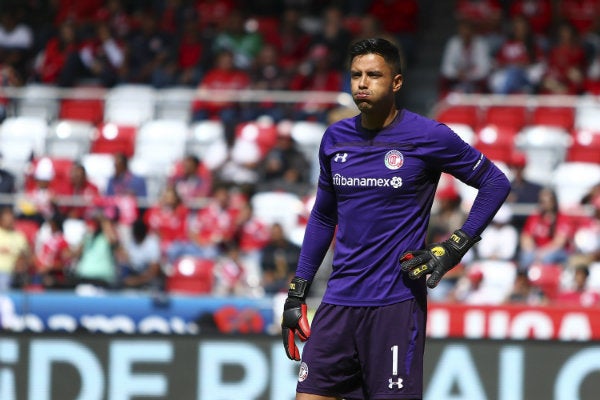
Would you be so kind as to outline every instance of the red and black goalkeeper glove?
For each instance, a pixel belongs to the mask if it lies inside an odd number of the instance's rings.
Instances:
[[[297,334],[301,341],[307,341],[310,335],[310,328],[307,317],[307,307],[305,300],[307,294],[311,283],[301,277],[294,277],[290,283],[288,293],[288,297],[285,301],[282,322],[282,335],[284,347],[288,358],[298,361],[300,360],[300,353],[295,341],[295,335]]]
[[[426,249],[406,252],[400,259],[401,269],[412,279],[417,279],[429,273],[430,275],[426,282],[428,288],[435,288],[438,284],[444,274],[456,266],[471,247],[481,239],[480,235],[472,238],[463,231],[459,229],[454,232],[446,241],[430,245]]]

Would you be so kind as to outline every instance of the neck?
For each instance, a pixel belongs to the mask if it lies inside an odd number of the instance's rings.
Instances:
[[[361,117],[361,124],[363,128],[370,130],[379,130],[384,128],[391,124],[397,116],[399,112],[396,108],[394,108],[384,115],[377,115],[369,113],[363,113]]]

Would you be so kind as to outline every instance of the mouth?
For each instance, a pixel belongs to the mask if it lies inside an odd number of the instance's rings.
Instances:
[[[356,92],[354,95],[355,99],[366,99],[370,97],[370,93],[366,92]]]

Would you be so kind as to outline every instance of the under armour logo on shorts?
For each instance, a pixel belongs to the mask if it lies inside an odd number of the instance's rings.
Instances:
[[[395,385],[398,389],[404,388],[403,387],[403,379],[398,377],[396,382],[391,378],[389,378],[389,383],[388,387],[391,389],[393,389]]]

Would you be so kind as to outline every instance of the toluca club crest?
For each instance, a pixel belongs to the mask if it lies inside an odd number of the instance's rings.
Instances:
[[[390,150],[390,151],[386,153],[384,160],[386,167],[391,170],[395,170],[400,168],[403,164],[404,160],[403,155],[400,151],[396,150]]]

